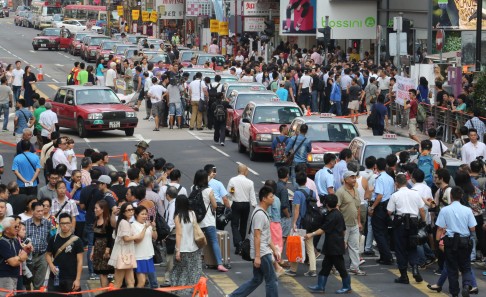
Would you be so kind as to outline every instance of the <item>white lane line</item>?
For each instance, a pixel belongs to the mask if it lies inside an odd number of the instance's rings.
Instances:
[[[59,83],[60,82],[55,79],[52,79],[55,83]]]
[[[86,143],[90,143],[90,140],[87,138],[83,138],[83,139]]]
[[[31,50],[28,52],[35,53],[35,51],[33,50]]]
[[[55,64],[55,66],[62,67],[65,65],[59,64]]]
[[[218,152],[227,157],[230,157],[230,155],[229,155],[223,151],[214,146],[211,146],[211,148]]]
[[[48,74],[45,74],[46,77],[50,78],[52,77]]]
[[[186,131],[197,139],[202,141],[203,139],[198,136],[194,133],[190,131]]]
[[[255,175],[259,175],[259,173],[258,173],[247,166],[247,167],[249,171]],[[246,167],[246,165],[238,161],[236,163],[239,165],[245,165]]]

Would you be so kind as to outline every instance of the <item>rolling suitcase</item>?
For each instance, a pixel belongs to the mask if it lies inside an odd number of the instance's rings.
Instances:
[[[225,267],[229,269],[231,268],[230,251],[230,239],[228,231],[217,231],[217,239],[221,252],[222,262]],[[208,243],[203,250],[203,256],[205,267],[214,269],[217,268],[217,262],[214,255],[211,245]]]

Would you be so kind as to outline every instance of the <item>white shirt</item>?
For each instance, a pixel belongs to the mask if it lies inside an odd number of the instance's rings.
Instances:
[[[239,78],[241,75],[242,71],[243,71],[241,67],[237,67],[235,68],[236,70],[236,74]]]
[[[24,73],[25,73],[23,69],[14,69],[12,72],[13,80],[12,85],[15,86],[22,86],[23,82],[23,77]]]
[[[253,76],[249,75],[248,76],[246,75],[242,77],[241,77],[239,81],[242,82],[254,82],[254,80]]]
[[[255,78],[256,82],[260,83],[261,85],[263,82],[263,72],[260,72],[256,74]]]
[[[442,142],[440,140],[434,139],[430,141],[432,142],[431,154],[433,155],[442,156],[441,151],[441,147],[444,154],[448,149],[446,145]]]
[[[191,101],[199,102],[200,99],[204,99],[204,95],[203,90],[206,89],[205,83],[204,85],[200,79],[196,79],[190,83],[189,88],[191,92]]]
[[[55,168],[58,164],[62,164],[66,165],[67,169],[66,176],[71,176],[71,172],[72,170],[71,165],[66,156],[65,155],[63,150],[58,148],[54,153],[52,157],[53,167]]]
[[[64,152],[65,155],[67,159],[67,157],[72,155],[73,156],[71,160],[71,166],[72,170],[76,170],[77,168],[77,159],[75,155],[75,153],[73,149],[69,149],[65,151]]]
[[[173,199],[169,202],[166,198],[164,202],[166,208],[164,212],[163,216],[167,223],[170,228],[171,232],[175,227],[174,217],[175,209],[175,203],[176,199]]]
[[[216,44],[211,44],[209,47],[208,53],[213,54],[219,54],[219,46]]]
[[[308,75],[304,74],[301,78],[300,83],[302,84],[302,88],[310,88],[312,80],[312,78]]]
[[[45,126],[50,127],[49,131],[47,130],[43,127],[41,131],[41,136],[46,137],[48,137],[50,132],[55,131],[55,126],[58,122],[57,114],[52,111],[51,109],[46,110],[40,114],[39,123],[40,124]]]
[[[199,226],[202,228],[212,226],[216,226],[216,223],[215,218],[211,209],[210,194],[210,193],[214,191],[209,187],[202,191],[202,194],[206,210],[206,215],[203,220],[199,222]]]
[[[154,104],[160,102],[162,99],[163,93],[164,93],[168,90],[161,85],[153,85],[149,88],[148,92],[152,104]]]
[[[341,77],[341,89],[343,90],[347,90],[347,87],[351,85],[352,79],[349,75],[344,75],[342,76]]]
[[[428,187],[426,183],[422,182],[423,183],[416,183],[412,188],[412,190],[416,190],[419,194],[424,202],[425,203],[429,198],[432,199],[433,199],[432,191],[431,191],[430,187]],[[431,223],[431,219],[430,214],[428,211],[426,211],[426,221],[428,224]],[[423,205],[426,210],[428,210],[428,206],[427,205]]]
[[[144,238],[139,242],[135,244],[135,256],[136,260],[148,260],[154,256],[154,250],[152,242],[152,225],[146,229]],[[140,234],[144,228],[144,224],[139,223],[138,221],[134,221],[131,225],[133,233],[136,235]]]
[[[238,55],[235,57],[235,61],[243,62],[244,60],[244,56],[242,55]]]
[[[107,86],[114,87],[114,79],[116,79],[117,75],[115,70],[110,68],[106,71],[105,84]]]
[[[254,208],[257,204],[257,202],[254,187],[254,183],[249,179],[245,176],[240,174],[230,179],[228,183],[227,190],[229,194],[230,200],[233,202],[249,202]],[[234,193],[230,190],[234,187]]]
[[[419,209],[424,207],[424,202],[422,198],[418,192],[414,190],[409,189],[406,187],[401,187],[398,191],[391,195],[390,201],[388,202],[387,209],[390,213],[396,211],[397,215],[409,214],[413,216],[419,217]]]
[[[377,80],[379,84],[379,87],[380,91],[383,90],[389,90],[390,78],[391,77],[385,76],[387,77],[383,78],[380,76]]]
[[[482,157],[486,159],[486,146],[483,142],[477,141],[476,145],[475,145],[471,142],[464,144],[461,150],[462,160],[465,164],[469,164],[473,161],[479,156],[484,156]]]

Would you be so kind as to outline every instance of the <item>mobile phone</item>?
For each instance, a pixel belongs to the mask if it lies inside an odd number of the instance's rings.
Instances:
[[[28,245],[30,242],[31,244],[31,239],[30,238],[26,238],[24,242],[23,243],[23,244]]]
[[[154,221],[154,217],[152,216],[149,217],[149,218],[152,223]]]

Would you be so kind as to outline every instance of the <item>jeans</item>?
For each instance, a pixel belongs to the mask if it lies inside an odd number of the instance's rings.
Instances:
[[[226,123],[224,122],[214,121],[214,134],[213,138],[215,142],[224,144],[225,140],[226,132]]]
[[[250,202],[234,202],[231,206],[232,212],[233,217],[231,221],[231,226],[233,237],[233,243],[236,248],[240,248],[240,243],[244,240],[246,236],[247,224],[249,216],[250,210]]]
[[[19,86],[12,86],[13,90],[13,96],[15,101],[14,103],[16,104],[19,98],[21,93],[21,88],[23,87]]]
[[[0,104],[0,116],[2,113],[3,110],[4,119],[3,124],[3,130],[5,130],[7,129],[9,114],[9,103],[4,103],[6,104]]]
[[[476,250],[477,240],[476,235],[475,233],[471,233],[471,239],[473,244],[472,245],[472,250],[470,256],[470,260],[472,261],[476,260]]]
[[[337,116],[341,116],[342,115],[341,106],[341,101],[332,101],[333,103],[330,108],[329,113],[333,113],[337,115]]]
[[[261,257],[261,263],[260,268],[253,267],[253,278],[240,286],[240,287],[227,296],[234,297],[242,297],[249,296],[265,279],[266,287],[266,297],[278,297],[278,283],[277,278],[275,273],[271,254],[268,254]]]
[[[351,262],[350,265],[350,269],[353,270],[359,270],[360,259],[359,252],[359,240],[360,236],[359,227],[357,226],[348,226],[346,227],[345,236],[345,242],[347,242],[348,251]]]
[[[437,286],[442,287],[443,287],[444,284],[448,277],[447,265],[445,264],[444,263],[444,267],[442,270],[441,275],[438,280],[436,284]],[[475,276],[475,275],[472,270],[472,267],[471,270],[471,277],[472,275],[471,283],[471,287],[477,287],[477,282]]]
[[[300,164],[306,164],[304,163],[298,163],[294,162],[290,167],[290,181],[292,185],[293,189],[297,189],[299,187],[296,181],[295,167]]]
[[[434,253],[430,248],[427,242],[425,244],[417,246],[417,262],[420,266],[421,265],[425,263],[427,259],[433,259],[435,258],[435,254]]]
[[[365,251],[373,251],[373,241],[374,239],[372,225],[372,217],[368,216],[367,215],[368,220],[367,221],[367,232],[365,246]]]
[[[152,272],[147,274],[150,288],[154,289],[155,288],[159,288],[156,272]]]
[[[313,90],[311,93],[311,111],[314,112],[318,112],[319,107],[318,102],[318,92],[317,90]]]
[[[222,257],[221,252],[217,238],[217,231],[215,226],[209,226],[207,227],[201,228],[205,235],[208,243],[211,246],[214,253],[214,256],[216,260],[218,265],[222,265]]]
[[[94,240],[94,233],[93,228],[94,224],[92,223],[86,223],[84,230],[86,238],[88,243],[88,250],[86,254],[89,274],[93,274],[94,273],[93,264],[90,258],[91,253],[93,248]]]

